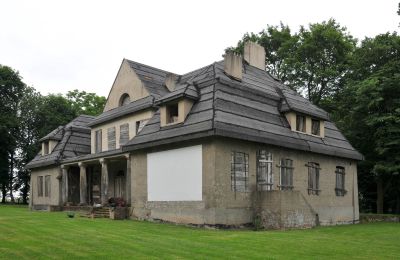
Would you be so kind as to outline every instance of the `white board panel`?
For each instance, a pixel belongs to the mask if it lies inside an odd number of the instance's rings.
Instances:
[[[182,148],[152,153],[147,154],[147,169],[148,201],[202,201],[202,146],[200,145]]]

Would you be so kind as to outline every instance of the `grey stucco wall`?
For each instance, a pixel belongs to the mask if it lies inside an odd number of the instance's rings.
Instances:
[[[32,170],[31,175],[31,192],[32,204],[33,208],[42,209],[49,209],[49,206],[59,206],[60,192],[59,186],[60,184],[57,178],[60,172],[60,168],[58,167],[41,168]],[[43,176],[43,180],[48,174],[50,177],[51,186],[50,197],[45,197],[44,191],[45,187],[43,181],[43,196],[39,197],[38,194],[38,176]]]

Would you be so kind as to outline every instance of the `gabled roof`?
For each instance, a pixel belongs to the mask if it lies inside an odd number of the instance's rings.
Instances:
[[[186,84],[181,84],[176,87],[175,90],[157,99],[155,103],[157,105],[164,103],[166,103],[183,97],[188,98],[194,100],[198,100],[199,98],[198,90],[195,86],[188,83],[184,83]]]
[[[131,68],[133,69],[140,79],[149,93],[156,98],[163,96],[169,93],[169,91],[164,84],[165,83],[165,79],[167,75],[172,73],[143,64],[126,59],[125,59],[128,63]]]
[[[39,140],[39,142],[41,142],[47,140],[61,140],[63,133],[63,126],[59,126],[47,135]]]
[[[242,82],[232,79],[225,74],[222,62],[217,62],[209,66],[181,76],[179,84],[184,85],[186,80],[197,86],[199,98],[183,123],[164,127],[160,127],[160,116],[158,111],[146,125],[139,134],[122,147],[122,151],[136,150],[159,145],[210,136],[222,136],[285,147],[294,149],[359,160],[362,159],[362,155],[355,150],[332,122],[329,122],[329,118],[327,113],[276,80],[265,71],[259,69],[246,64],[244,65]],[[292,110],[310,115],[327,121],[325,125],[325,137],[322,138],[292,131],[285,117],[282,112]],[[166,100],[165,96],[157,102]]]
[[[81,115],[76,118],[66,125],[56,129],[59,129],[57,133],[61,132],[61,138],[56,146],[50,154],[42,155],[40,151],[33,160],[29,162],[26,166],[27,169],[50,166],[51,165],[58,164],[61,160],[74,157],[81,155],[90,153],[90,128],[86,125],[94,119],[94,117],[85,115]]]

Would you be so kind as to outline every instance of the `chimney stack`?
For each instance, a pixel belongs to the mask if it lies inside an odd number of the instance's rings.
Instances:
[[[233,78],[241,81],[242,79],[242,56],[239,54],[229,51],[224,56],[224,70],[226,74]]]
[[[244,48],[244,60],[250,65],[258,68],[265,71],[266,67],[265,61],[266,55],[265,50],[263,47],[256,43],[249,41],[245,43]]]
[[[178,78],[178,76],[172,73],[168,74],[167,73],[165,80],[165,86],[167,87],[170,92],[174,91],[176,86],[176,82]]]

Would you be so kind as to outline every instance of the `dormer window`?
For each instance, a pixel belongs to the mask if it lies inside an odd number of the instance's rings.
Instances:
[[[49,143],[48,141],[44,141],[42,144],[42,155],[46,155],[49,154]]]
[[[130,97],[129,95],[125,93],[125,94],[122,95],[120,99],[120,106],[123,106],[129,104],[131,102]]]
[[[306,132],[306,117],[302,115],[296,115],[296,131],[305,132]]]
[[[168,105],[166,107],[167,120],[167,124],[171,124],[176,123],[179,121],[179,114],[178,103],[174,104]]]
[[[316,119],[312,119],[312,123],[311,132],[312,135],[316,135],[320,136],[320,120]]]

